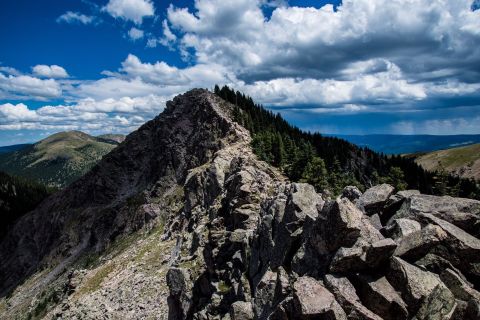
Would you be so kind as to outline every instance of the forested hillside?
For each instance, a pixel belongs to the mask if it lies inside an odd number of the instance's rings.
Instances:
[[[5,173],[0,171],[0,240],[8,228],[12,223],[24,214],[34,209],[42,200],[48,196],[52,189],[48,189],[44,186],[35,182],[26,180],[22,178],[10,176]]]
[[[74,181],[90,170],[101,158],[115,148],[120,143],[115,140],[123,137],[120,136],[109,136],[98,138],[79,131],[69,131],[56,133],[34,144],[13,152],[0,154],[0,170],[12,175],[23,177],[36,180],[48,186],[62,188]]]
[[[320,191],[328,190],[335,194],[339,193],[345,185],[355,185],[362,189],[380,183],[389,183],[395,186],[398,190],[407,189],[416,189],[427,194],[459,196],[480,199],[480,188],[473,179],[464,179],[441,172],[430,172],[425,170],[410,159],[399,156],[388,156],[374,152],[366,147],[362,148],[341,139],[333,137],[325,137],[318,133],[305,132],[290,124],[279,115],[267,110],[254,102],[252,98],[245,95],[226,86],[220,88],[215,85],[214,93],[236,106],[234,113],[235,120],[247,128],[251,133],[253,137],[252,145],[255,153],[263,160],[281,169],[292,181],[304,181],[312,184]]]

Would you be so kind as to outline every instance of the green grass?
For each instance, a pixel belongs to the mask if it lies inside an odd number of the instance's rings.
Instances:
[[[464,168],[472,167],[476,161],[480,160],[480,143],[472,145],[437,151],[419,155],[417,156],[415,161],[428,170],[438,170],[443,167],[446,170],[452,172]]]
[[[98,290],[105,279],[109,275],[115,270],[116,266],[114,263],[110,263],[101,267],[92,277],[87,279],[85,283],[81,287],[79,291],[79,295],[87,294],[95,291]]]

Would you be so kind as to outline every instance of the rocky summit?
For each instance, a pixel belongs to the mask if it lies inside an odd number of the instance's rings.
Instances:
[[[196,89],[176,97],[160,115],[134,132],[81,179],[45,200],[36,210],[23,216],[0,243],[0,319],[292,319],[480,319],[480,201],[423,195],[414,190],[396,192],[392,186],[385,184],[372,187],[363,193],[354,187],[346,187],[340,197],[334,198],[316,192],[312,185],[290,182],[277,169],[258,159],[250,148],[251,137],[247,130],[232,120],[233,106],[208,91]]]

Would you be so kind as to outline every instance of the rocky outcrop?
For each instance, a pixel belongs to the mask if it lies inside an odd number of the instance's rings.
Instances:
[[[395,193],[391,185],[376,186],[362,193],[354,187],[345,188],[341,196],[334,199],[316,192],[312,185],[290,182],[276,169],[257,159],[251,149],[249,132],[233,121],[231,116],[232,106],[205,90],[194,90],[174,99],[163,113],[131,135],[90,173],[71,187],[47,200],[36,211],[25,216],[10,233],[9,240],[0,244],[0,282],[3,294],[24,281],[0,306],[0,315],[18,315],[24,308],[36,317],[42,316],[72,318],[113,318],[211,319],[459,319],[473,317],[479,313],[480,243],[475,229],[478,203],[473,200],[450,198],[454,205],[447,205],[444,197],[424,196],[413,190]],[[61,286],[53,296],[38,294],[39,304],[31,301],[30,288],[53,288],[53,284]],[[93,255],[101,255],[96,264],[78,264]],[[104,253],[117,246],[128,248],[115,255]],[[42,313],[36,309],[43,301],[53,304]]]

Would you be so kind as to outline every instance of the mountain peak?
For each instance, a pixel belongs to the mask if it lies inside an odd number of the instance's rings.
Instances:
[[[136,211],[135,205],[149,201],[159,201],[175,189],[183,187],[189,171],[210,162],[218,151],[234,144],[241,144],[241,149],[248,149],[250,138],[248,131],[233,121],[230,117],[232,106],[205,89],[194,89],[169,101],[164,112],[126,137],[125,141],[107,155],[87,174],[63,190],[55,194],[42,203],[36,210],[26,215],[11,231],[6,241],[0,244],[0,257],[7,261],[0,266],[1,293],[6,291],[19,281],[53,259],[62,259],[72,255],[79,255],[90,250],[99,250],[107,246],[116,236],[137,230],[150,221],[143,211]],[[78,132],[58,133],[55,138],[77,136]],[[19,247],[20,242],[28,243],[28,245]],[[26,261],[21,258],[25,256],[32,257]],[[231,161],[232,153],[226,161]]]

